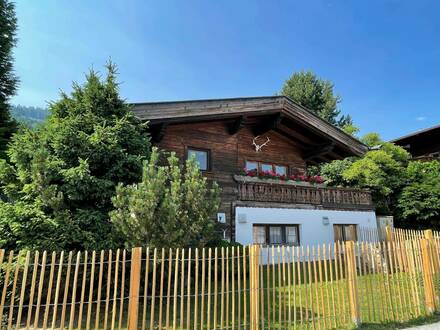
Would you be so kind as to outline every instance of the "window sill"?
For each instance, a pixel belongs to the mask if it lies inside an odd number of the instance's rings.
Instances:
[[[259,244],[253,243],[254,245],[258,245],[263,248],[272,248],[283,247],[298,247],[301,245],[299,244],[289,244],[285,243],[277,244]]]

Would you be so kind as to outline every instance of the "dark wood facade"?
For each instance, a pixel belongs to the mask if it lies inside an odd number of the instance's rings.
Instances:
[[[261,98],[136,104],[133,109],[139,118],[150,121],[150,126],[153,142],[162,149],[175,152],[182,161],[186,159],[188,149],[207,150],[209,157],[209,168],[203,173],[206,177],[218,183],[222,190],[222,202],[220,211],[226,214],[227,223],[225,227],[233,239],[234,216],[235,207],[239,205],[262,207],[318,208],[371,210],[373,206],[369,192],[321,187],[297,187],[291,184],[277,182],[269,183],[255,178],[251,183],[236,176],[242,174],[247,161],[263,162],[285,166],[288,175],[305,173],[307,165],[361,154],[367,150],[365,146],[302,108],[295,110],[295,104],[284,97]],[[254,136],[260,136],[263,141],[270,139],[267,145],[257,152],[253,143]]]
[[[440,125],[433,127],[416,132],[391,141],[392,142],[406,149],[411,155],[413,159],[428,160],[434,160],[432,159],[440,160]]]

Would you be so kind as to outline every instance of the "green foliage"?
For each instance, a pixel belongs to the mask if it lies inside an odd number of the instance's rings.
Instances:
[[[119,97],[115,66],[109,63],[107,75],[102,81],[96,72],[91,71],[86,77],[84,85],[74,84],[71,96],[62,92],[60,100],[49,105],[50,116],[44,124],[33,130],[24,127],[13,138],[8,152],[9,164],[5,162],[0,163],[0,183],[3,193],[10,204],[5,203],[1,205],[9,210],[0,213],[4,218],[0,219],[0,223],[9,221],[11,228],[24,219],[23,210],[30,216],[33,212],[40,215],[43,222],[52,225],[42,226],[43,230],[38,235],[44,235],[59,249],[93,249],[110,248],[118,244],[114,237],[114,232],[108,213],[113,209],[111,201],[118,183],[130,184],[140,180],[142,173],[142,162],[148,157],[150,148],[149,138],[145,131],[145,127],[134,117],[129,106]],[[17,247],[34,246],[41,244],[36,237],[36,242],[17,243]],[[17,242],[27,242],[21,235],[23,231],[16,233]],[[7,214],[15,214],[8,221]],[[12,245],[12,241],[4,244]]]
[[[207,243],[206,247],[217,248],[215,247],[220,248],[242,247],[243,245],[238,242],[231,242],[223,239],[218,236],[215,236],[214,238]]]
[[[320,168],[319,173],[325,180],[328,185],[335,186],[347,186],[348,184],[347,180],[344,177],[343,173],[349,168],[350,168],[353,163],[357,159],[353,158],[344,158],[346,159],[331,161],[333,162],[323,164]]]
[[[357,133],[361,130],[353,124],[351,123],[347,123],[342,128],[343,131],[348,134],[356,137]]]
[[[48,110],[43,108],[38,107],[17,105],[11,105],[11,116],[19,122],[31,127],[35,127],[39,124],[43,123],[49,114]]]
[[[396,223],[400,226],[415,228],[426,227],[433,227],[440,228],[439,218],[440,210],[440,162],[436,161],[428,162],[409,162],[410,156],[406,150],[391,143],[384,142],[377,133],[370,133],[361,138],[362,142],[371,147],[376,147],[359,159],[349,158],[321,165],[313,170],[321,174],[329,185],[336,186],[352,186],[371,190],[378,214],[390,214],[394,215]]]
[[[334,95],[334,87],[333,83],[327,80],[320,79],[316,74],[310,71],[301,71],[293,74],[284,84],[281,91],[281,94],[289,97],[294,101],[312,111],[328,122],[341,128],[353,125],[350,115],[340,116],[340,110],[338,109],[338,105],[341,101],[340,95]]]
[[[376,147],[382,145],[384,141],[381,139],[379,134],[377,133],[371,132],[373,133],[368,133],[364,135],[364,136],[360,138],[360,141],[370,147]]]
[[[17,123],[11,117],[8,102],[9,98],[15,94],[18,82],[18,78],[15,76],[13,68],[13,48],[16,44],[17,40],[16,38],[17,20],[15,14],[15,7],[13,3],[8,0],[0,0],[0,158],[5,158],[7,145],[12,135],[17,130]]]
[[[0,246],[4,249],[8,250],[17,249],[34,249],[55,250],[60,242],[53,241],[52,238],[57,230],[57,224],[44,214],[39,208],[34,205],[20,201],[14,204],[0,201],[0,231],[2,234],[0,238]]]
[[[409,159],[409,154],[402,148],[389,143],[383,143],[381,149],[367,152],[364,157],[356,161],[348,168],[343,173],[343,179],[347,181],[350,185],[357,187],[370,189],[376,206],[379,213],[387,213],[391,212],[393,200],[396,194],[405,182],[406,167]]]
[[[400,218],[406,218],[421,221],[431,220],[440,214],[440,162],[436,161],[425,162],[415,161],[409,164],[406,170],[407,185],[403,188],[398,197],[397,202],[397,211]],[[439,225],[437,222],[436,226],[438,229]]]
[[[179,166],[179,161],[173,152],[167,158],[166,165],[160,166],[159,161],[161,154],[157,149],[153,148],[150,160],[144,163],[142,181],[136,184],[128,185],[119,184],[116,190],[116,196],[112,199],[115,209],[111,214],[111,219],[125,239],[127,246],[142,246],[147,245],[155,247],[171,247],[204,246],[212,237],[214,225],[213,216],[217,211],[219,203],[219,189],[215,182],[211,188],[201,173],[195,160],[191,159],[187,160],[184,167]]]

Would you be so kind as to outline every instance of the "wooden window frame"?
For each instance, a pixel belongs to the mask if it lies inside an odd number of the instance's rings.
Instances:
[[[273,246],[271,245],[278,246],[300,246],[301,244],[300,229],[300,225],[298,224],[269,224],[265,223],[267,224],[253,224],[252,229],[255,227],[264,227],[265,229],[265,237],[266,237],[264,246]],[[271,244],[270,241],[270,227],[281,227],[282,244]],[[286,227],[296,227],[297,233],[297,244],[287,244],[286,241]],[[252,239],[253,241],[253,236]]]
[[[276,173],[275,170],[276,166],[285,168],[285,174],[286,176],[290,175],[290,169],[288,165],[280,163],[275,163],[267,161],[262,161],[247,159],[245,159],[245,164],[244,168],[246,168],[247,162],[256,163],[257,165],[257,172],[260,173],[264,170],[262,170],[262,166],[263,164],[267,165],[271,165],[273,174],[274,173]]]
[[[203,172],[208,172],[212,170],[211,165],[212,167],[211,155],[211,151],[210,149],[187,146],[186,149],[185,153],[186,155],[186,160],[190,159],[189,158],[189,153],[190,151],[194,151],[205,152],[207,155],[207,168],[205,169],[199,169]]]
[[[342,226],[343,230],[342,229],[342,234],[343,238],[341,242],[347,242],[346,234],[345,229],[346,226],[355,226],[355,228],[356,242],[358,239],[358,224],[346,223],[335,223],[337,224],[333,224],[333,236],[334,234],[334,227],[337,226]],[[334,236],[334,240],[336,243],[336,240]]]

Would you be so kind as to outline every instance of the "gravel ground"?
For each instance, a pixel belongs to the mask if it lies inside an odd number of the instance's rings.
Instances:
[[[410,329],[412,330],[416,329],[421,330],[440,330],[440,322],[439,322],[437,323],[436,323],[424,325],[408,328],[406,329]]]

